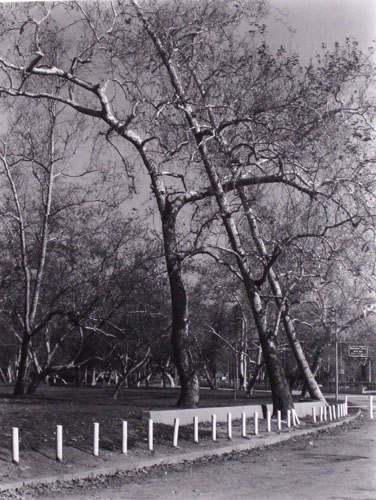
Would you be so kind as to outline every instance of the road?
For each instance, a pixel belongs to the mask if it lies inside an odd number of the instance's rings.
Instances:
[[[364,418],[360,421],[342,430],[329,433],[324,433],[299,440],[294,440],[272,448],[239,454],[234,457],[212,460],[197,464],[186,464],[173,469],[159,469],[130,478],[114,478],[99,484],[85,485],[85,488],[73,492],[65,489],[50,496],[45,492],[42,500],[168,500],[172,499],[187,500],[208,499],[225,500],[288,500],[292,499],[307,500],[376,500],[376,420],[371,421]]]

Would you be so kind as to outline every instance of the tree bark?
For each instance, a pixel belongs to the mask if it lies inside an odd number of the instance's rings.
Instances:
[[[193,363],[191,357],[189,346],[189,326],[188,303],[186,291],[182,277],[181,264],[181,260],[177,252],[176,229],[176,218],[177,212],[167,199],[165,205],[162,215],[162,225],[166,263],[171,294],[172,314],[172,326],[171,341],[174,358],[174,362],[178,372],[181,388],[181,393],[176,406],[193,408],[199,405],[199,380]]]

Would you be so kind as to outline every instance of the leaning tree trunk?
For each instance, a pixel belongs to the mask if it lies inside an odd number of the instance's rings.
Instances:
[[[312,399],[319,400],[326,402],[325,398],[317,383],[306,358],[300,343],[297,337],[294,325],[287,308],[283,303],[283,297],[280,283],[274,270],[271,266],[268,272],[268,279],[270,287],[274,296],[277,307],[282,308],[281,315],[284,328],[289,344],[298,365],[299,370],[303,377],[308,390]],[[268,259],[268,254],[264,242],[259,232],[258,224],[256,218],[248,201],[243,187],[239,187],[238,191],[246,216],[253,240],[258,251],[261,257]]]
[[[29,350],[29,346],[31,338],[29,334],[25,331],[22,339],[20,356],[19,361],[16,381],[14,390],[13,395],[24,395],[25,391],[25,379],[27,367],[28,358]]]
[[[312,371],[314,377],[316,378],[318,372],[321,364],[322,356],[322,351],[323,349],[319,347],[315,354],[314,359]],[[301,397],[306,397],[308,390],[307,384],[305,382],[301,393]]]
[[[251,306],[261,345],[267,373],[271,387],[273,406],[273,415],[276,416],[278,410],[281,411],[282,416],[286,416],[288,410],[292,409],[294,405],[292,397],[286,378],[283,365],[279,356],[277,338],[274,332],[268,332],[266,328],[265,315],[259,295],[255,292],[253,284],[248,280],[244,280],[244,282]]]
[[[189,346],[188,305],[187,295],[182,277],[181,264],[181,260],[177,252],[176,231],[176,214],[171,204],[166,200],[164,212],[162,216],[162,222],[166,262],[171,294],[172,318],[172,327],[171,340],[174,358],[174,362],[178,372],[181,387],[181,391],[177,406],[194,408],[199,404],[199,382],[195,367],[191,357]]]

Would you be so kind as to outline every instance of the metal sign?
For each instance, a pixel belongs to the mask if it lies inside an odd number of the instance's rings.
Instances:
[[[349,357],[362,358],[368,358],[369,356],[368,350],[368,346],[348,346],[348,355]]]

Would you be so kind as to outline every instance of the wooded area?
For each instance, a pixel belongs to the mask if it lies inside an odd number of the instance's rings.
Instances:
[[[332,376],[334,363],[326,355],[337,341],[361,342],[373,347],[375,290],[375,70],[370,53],[362,53],[355,40],[347,39],[330,50],[325,48],[307,64],[301,64],[296,53],[269,47],[265,41],[267,1],[237,2],[217,0],[157,2],[120,2],[1,4],[0,9],[0,89],[2,112],[0,162],[1,201],[0,378],[15,385],[14,394],[33,393],[42,381],[75,368],[75,384],[103,381],[115,383],[114,398],[124,385],[148,384],[157,374],[163,384],[181,384],[178,406],[198,406],[200,380],[214,389],[221,379],[233,378],[250,395],[258,378],[266,376],[270,384],[275,412],[293,408],[291,388],[299,382],[312,399],[325,400],[319,385]]]

